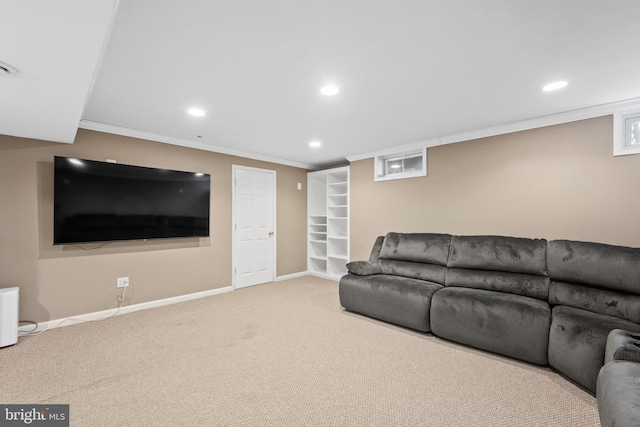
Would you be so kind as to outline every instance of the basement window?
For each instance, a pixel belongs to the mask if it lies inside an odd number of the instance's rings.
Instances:
[[[614,156],[634,154],[640,154],[640,110],[635,110],[631,111],[614,114],[615,123],[614,124]]]
[[[375,181],[379,181],[426,176],[427,171],[426,154],[426,148],[421,149],[384,155],[376,156],[375,161],[375,171],[374,177]]]

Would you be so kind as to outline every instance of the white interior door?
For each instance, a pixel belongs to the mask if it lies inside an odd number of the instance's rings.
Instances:
[[[234,284],[236,288],[240,288],[274,281],[275,275],[275,171],[238,166],[233,165],[234,183],[234,254],[233,258],[234,270]]]

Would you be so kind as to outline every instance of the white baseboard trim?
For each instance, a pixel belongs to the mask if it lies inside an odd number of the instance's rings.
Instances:
[[[334,281],[338,282],[340,279],[341,275],[331,275],[326,273],[322,273],[310,271],[306,274],[316,277],[320,278]]]
[[[226,287],[157,300],[116,308],[90,313],[82,314],[70,317],[57,319],[39,323],[36,329],[30,324],[18,326],[18,332],[19,336],[24,336],[34,332],[43,332],[47,330],[86,322],[103,320],[110,317],[163,306],[211,296],[229,292],[235,289],[231,286]],[[274,282],[278,282],[310,275],[328,279],[336,280],[335,278],[305,271],[276,277]]]
[[[21,336],[27,335],[34,332],[43,332],[50,329],[91,321],[103,320],[110,317],[163,306],[187,301],[197,299],[229,292],[234,290],[232,286],[220,288],[152,301],[116,308],[59,319],[38,323],[38,327],[34,330],[32,324],[19,326],[18,331]]]
[[[277,282],[296,278],[303,277],[309,275],[308,271],[304,271],[302,272],[294,273],[282,276],[279,276],[275,278],[274,282]]]

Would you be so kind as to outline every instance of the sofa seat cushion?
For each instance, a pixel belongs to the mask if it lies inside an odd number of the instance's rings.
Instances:
[[[551,314],[548,304],[544,301],[522,296],[485,290],[453,287],[447,287],[436,292],[432,299],[431,314],[431,327],[434,334],[453,341],[540,365],[547,365],[548,336]]]
[[[617,329],[623,329],[635,332],[640,332],[640,325],[622,319],[567,306],[555,306],[552,311],[552,322],[549,335],[549,365],[555,369],[589,390],[595,393],[598,373],[604,363],[606,343],[610,331]]]
[[[602,427],[635,427],[640,426],[640,364],[627,361],[613,361],[608,363],[600,370],[597,381],[597,401],[600,419]]]
[[[360,276],[349,274],[341,278],[339,284],[339,292],[340,304],[347,310],[359,313],[381,320],[425,332],[430,332],[430,310],[432,294],[444,287],[433,282],[391,275]]]

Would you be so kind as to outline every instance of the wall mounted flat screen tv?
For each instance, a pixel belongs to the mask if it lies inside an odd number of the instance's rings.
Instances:
[[[208,237],[210,220],[210,175],[206,174],[144,167],[55,156],[54,164],[54,244],[63,244],[186,237]]]

